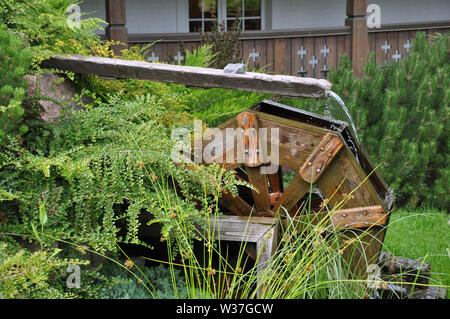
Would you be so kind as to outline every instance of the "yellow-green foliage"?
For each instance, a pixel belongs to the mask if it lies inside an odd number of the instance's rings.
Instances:
[[[19,134],[22,135],[28,132],[28,126],[21,124],[23,119],[24,111],[22,104],[24,98],[26,87],[26,83],[23,76],[29,72],[32,55],[30,48],[23,44],[21,40],[16,37],[11,31],[0,25],[0,144],[4,143],[8,134],[15,136]]]
[[[12,254],[8,249],[6,243],[0,243],[0,298],[53,298],[72,298],[77,295],[61,289],[65,283],[65,270],[69,264],[75,264],[80,265],[88,263],[85,261],[61,259],[45,251],[37,251],[32,253],[27,250],[22,249]]]

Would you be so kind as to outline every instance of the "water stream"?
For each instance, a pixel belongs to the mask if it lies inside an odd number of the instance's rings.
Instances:
[[[359,144],[360,141],[354,122],[352,117],[348,109],[342,99],[335,92],[331,91],[329,93],[329,98],[326,104],[326,110],[325,108],[326,115],[337,120],[345,121],[349,124],[354,136]]]

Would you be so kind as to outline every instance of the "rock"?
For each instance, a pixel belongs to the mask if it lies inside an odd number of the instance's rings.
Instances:
[[[241,63],[236,63],[238,64],[228,64],[224,69],[224,73],[237,74],[245,74],[246,72],[246,65]]]
[[[45,73],[43,74],[38,74],[26,75],[24,78],[28,83],[26,95],[28,99],[24,104],[24,108],[31,108],[33,103],[37,102],[40,108],[40,118],[43,122],[50,123],[55,123],[61,115],[61,110],[66,107],[76,110],[81,110],[84,108],[76,103],[80,102],[73,99],[76,94],[80,94],[79,90],[73,82],[68,79],[64,78],[53,73]],[[89,101],[82,101],[86,103]]]
[[[417,260],[409,259],[402,257],[395,257],[391,254],[386,252],[380,252],[379,263],[383,275],[390,277],[397,278],[396,280],[404,282],[425,284],[429,283],[431,271],[431,266],[427,263],[422,262],[421,260]]]

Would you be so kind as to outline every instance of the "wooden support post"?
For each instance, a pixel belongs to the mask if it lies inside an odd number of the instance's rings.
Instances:
[[[367,23],[366,19],[367,9],[367,0],[347,0],[347,8],[346,12],[347,16],[345,23],[346,25],[351,27],[351,51],[350,53],[353,69],[357,77],[361,77],[363,73],[363,67],[365,63],[367,54],[369,50],[369,44]]]
[[[112,48],[116,55],[120,55],[120,51],[128,46],[128,32],[126,26],[126,17],[125,0],[105,0],[106,15],[106,19],[109,25],[106,29],[106,35],[108,40],[113,41],[118,41],[123,44],[118,45],[114,45]]]

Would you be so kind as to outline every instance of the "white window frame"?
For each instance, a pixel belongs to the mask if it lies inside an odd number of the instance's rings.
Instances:
[[[236,18],[227,18],[227,0],[217,0],[217,16],[217,21],[219,25],[224,22],[233,20]],[[243,21],[251,19],[260,19],[261,23],[261,30],[265,30],[265,20],[266,12],[265,8],[266,0],[261,0],[261,15],[252,17],[240,17],[238,20]],[[204,29],[204,21],[212,21],[216,20],[212,18],[204,18],[202,9],[202,18],[189,18],[189,5],[187,5],[187,14],[188,32],[190,32],[189,27],[189,23],[192,21],[202,21],[202,29]],[[245,0],[242,3],[242,12],[244,12],[245,6]],[[245,23],[242,23],[242,32],[245,32]],[[225,27],[225,32],[228,24],[224,23]],[[202,7],[203,5],[203,0],[202,1]],[[256,30],[250,30],[253,31],[258,31]]]

